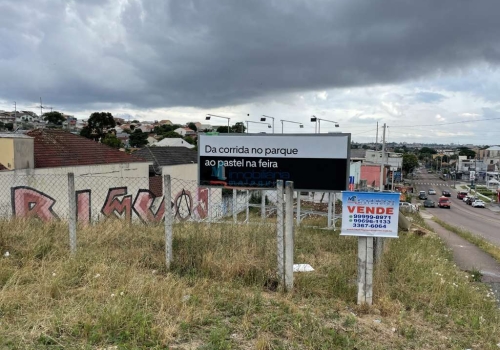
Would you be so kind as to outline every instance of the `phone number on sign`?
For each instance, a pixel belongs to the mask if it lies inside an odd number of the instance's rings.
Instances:
[[[352,227],[357,228],[386,228],[388,227],[384,224],[377,224],[359,223],[353,223]]]
[[[383,220],[390,220],[391,218],[391,216],[387,215],[372,215],[360,214],[357,214],[353,215],[354,220],[355,219],[369,219],[374,220],[372,219]]]
[[[378,224],[389,224],[392,222],[389,220],[379,220],[361,219],[354,219],[353,222],[357,223],[361,223]]]

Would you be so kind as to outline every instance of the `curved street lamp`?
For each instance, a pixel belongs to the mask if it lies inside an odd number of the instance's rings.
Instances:
[[[211,120],[211,117],[222,118],[227,119],[228,121],[228,133],[230,133],[230,119],[229,117],[225,117],[211,114],[207,114],[206,116],[206,120]]]
[[[314,122],[316,123],[315,130],[315,134],[316,132],[316,127],[317,125],[318,129],[317,133],[320,133],[320,121],[324,121],[334,123],[335,125],[335,127],[339,127],[339,123],[335,121],[323,119],[322,118],[318,118],[315,116],[313,114],[310,120],[312,121],[310,122]]]
[[[283,133],[284,127],[283,129],[284,122],[292,123],[296,124],[299,124],[299,127],[302,128],[303,128],[303,124],[299,122],[292,121],[286,120],[280,120],[282,125],[282,135]]]
[[[264,122],[249,121],[245,121],[247,124],[247,133],[249,133],[248,129],[249,131],[248,123],[263,124],[267,125],[269,129],[270,127],[271,129],[271,124]]]
[[[272,120],[272,132],[274,135],[274,119],[276,118],[268,116],[264,115],[263,115],[262,116],[260,119],[261,122],[265,122],[266,120],[266,118],[271,118]]]

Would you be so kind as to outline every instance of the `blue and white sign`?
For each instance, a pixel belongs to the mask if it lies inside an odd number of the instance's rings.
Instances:
[[[352,192],[344,191],[342,194],[342,220],[341,235],[372,237],[377,237],[398,238],[399,193],[369,192]]]

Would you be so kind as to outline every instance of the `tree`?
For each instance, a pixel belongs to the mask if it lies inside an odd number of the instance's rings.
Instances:
[[[179,133],[172,131],[167,132],[160,135],[164,138],[182,138],[182,135],[178,134]]]
[[[130,123],[135,123],[136,124],[141,123],[137,120],[134,120]]]
[[[220,133],[228,133],[228,127],[226,126],[221,126],[217,128],[217,132]]]
[[[6,129],[10,131],[13,131],[14,127],[13,123],[6,123],[5,126]]]
[[[410,153],[407,153],[403,154],[403,162],[402,167],[403,169],[407,174],[411,172],[417,167],[418,167],[418,159],[416,155]]]
[[[82,129],[80,135],[85,137],[96,141],[100,141],[107,133],[107,129],[116,127],[116,123],[111,113],[107,112],[93,112],[87,122],[87,126]]]
[[[424,154],[424,153],[431,154],[437,154],[437,151],[435,149],[427,147],[422,147],[419,151],[419,153]]]
[[[197,127],[195,123],[193,122],[191,122],[186,125],[192,130],[196,132],[197,131]]]
[[[52,111],[43,114],[43,119],[48,123],[59,126],[63,124],[62,123],[67,119],[63,116],[63,114],[57,111]]]
[[[101,143],[109,146],[113,148],[119,148],[122,146],[122,142],[112,133],[108,133],[104,138]]]
[[[471,159],[475,158],[476,154],[474,151],[466,147],[460,147],[459,150],[459,155],[462,156],[467,156],[468,160],[470,157]]]
[[[191,136],[188,136],[184,137],[184,140],[189,143],[189,144],[194,145],[196,144],[196,140],[192,137]]]
[[[132,133],[130,134],[129,139],[129,143],[131,147],[142,147],[144,146],[149,142],[147,141],[148,135],[147,133],[143,133],[141,129],[137,129]]]
[[[243,122],[236,122],[231,128],[231,132],[236,133],[245,133],[246,127],[245,127]]]

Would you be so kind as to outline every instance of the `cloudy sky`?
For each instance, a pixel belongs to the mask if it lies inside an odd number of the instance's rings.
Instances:
[[[232,122],[249,120],[258,121],[262,114],[275,117],[275,131],[315,132],[315,124],[310,122],[311,115],[341,123],[339,128],[326,121],[321,122],[321,131],[352,132],[354,141],[375,141],[376,122],[388,124],[388,141],[500,144],[500,0],[247,0],[0,0],[0,110],[13,110],[14,100],[21,110],[40,111],[34,107],[41,96],[45,105],[84,119],[93,111],[109,111],[118,116],[147,120],[169,119],[177,123],[203,121],[206,113],[230,117]],[[266,125],[250,124],[250,132],[266,131]],[[292,123],[280,123],[281,119],[305,123],[303,129]]]

